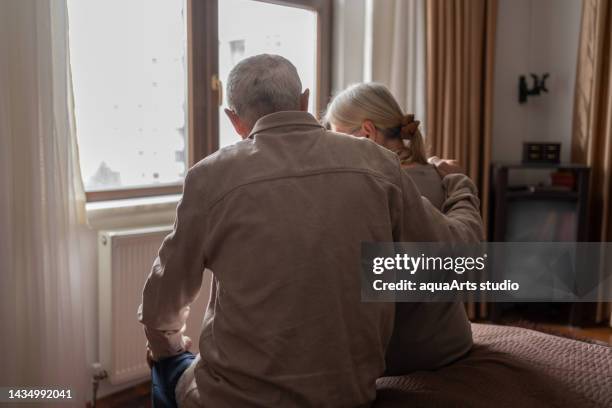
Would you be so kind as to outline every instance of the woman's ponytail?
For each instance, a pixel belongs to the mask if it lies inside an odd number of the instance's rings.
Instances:
[[[408,114],[402,118],[399,131],[400,138],[409,142],[405,147],[407,151],[406,157],[408,161],[421,164],[427,164],[426,148],[424,139],[419,129],[420,121],[414,121],[414,114]]]

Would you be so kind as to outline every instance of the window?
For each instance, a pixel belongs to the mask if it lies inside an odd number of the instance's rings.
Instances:
[[[190,20],[189,41],[192,52],[190,60],[190,80],[203,86],[190,87],[190,121],[192,154],[195,161],[238,139],[223,112],[224,101],[222,97],[222,89],[228,74],[232,67],[243,58],[263,52],[278,53],[286,57],[296,65],[304,86],[311,90],[311,113],[317,114],[327,106],[330,95],[331,25],[331,0],[218,0],[200,1],[190,0],[188,4]]]
[[[185,5],[183,1],[152,0],[112,0],[84,2],[80,0],[70,0],[68,4],[70,21],[70,46],[76,118],[83,181],[89,198],[132,195],[136,192],[178,192],[187,167],[186,94],[187,86]]]
[[[239,140],[222,112],[222,87],[231,68],[243,58],[263,52],[278,53],[290,59],[297,67],[304,86],[311,89],[311,112],[316,113],[323,109],[329,95],[329,69],[331,0],[262,1],[258,0],[98,0],[94,1],[68,0],[70,24],[70,48],[77,130],[83,180],[89,201],[178,193],[188,167],[220,147]]]
[[[219,76],[222,84],[226,84],[229,72],[243,58],[263,53],[279,54],[290,60],[296,67],[302,81],[302,86],[311,90],[309,111],[315,113],[316,87],[316,78],[317,14],[312,10],[304,9],[250,0],[224,0],[219,3]],[[231,124],[222,109],[220,109],[220,130],[219,141],[220,147],[233,143],[239,138],[235,133]],[[227,107],[224,100],[223,108]]]

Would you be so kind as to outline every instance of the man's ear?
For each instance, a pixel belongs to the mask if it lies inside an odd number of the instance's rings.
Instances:
[[[235,112],[227,108],[223,110],[227,116],[232,124],[236,132],[240,135],[242,139],[246,139],[249,134],[251,129],[247,126],[244,123]]]
[[[308,111],[309,97],[309,90],[308,88],[301,94],[300,99],[300,110],[303,111]]]

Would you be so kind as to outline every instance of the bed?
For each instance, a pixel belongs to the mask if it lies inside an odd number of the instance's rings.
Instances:
[[[374,408],[423,407],[612,407],[612,347],[601,344],[593,344],[543,333],[523,328],[480,324],[472,324],[475,346],[465,358],[436,371],[427,372],[423,371],[404,376],[380,378],[377,383],[377,398]]]

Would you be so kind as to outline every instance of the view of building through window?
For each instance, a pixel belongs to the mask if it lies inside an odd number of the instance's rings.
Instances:
[[[82,174],[87,191],[121,188],[148,187],[180,182],[186,172],[187,148],[186,116],[187,112],[186,25],[185,5],[183,0],[115,0],[93,1],[69,0],[70,38],[70,53],[75,101],[76,121]]]
[[[317,17],[314,11],[250,0],[221,0],[219,4],[219,76],[223,84],[227,84],[227,77],[234,65],[244,58],[262,53],[279,54],[290,60],[297,68],[304,89],[310,88],[310,102],[309,109],[313,114],[316,98],[316,57],[317,35]],[[240,139],[222,109],[220,109],[220,147],[233,143]]]

